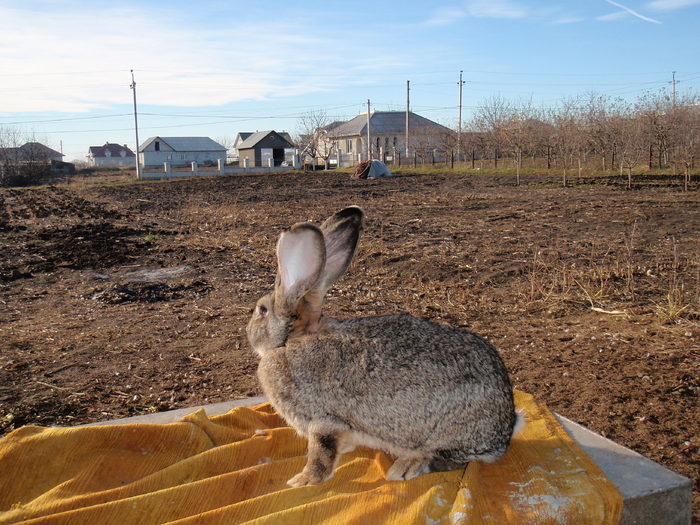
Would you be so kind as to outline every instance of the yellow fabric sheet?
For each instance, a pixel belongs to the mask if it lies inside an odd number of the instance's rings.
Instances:
[[[332,480],[317,486],[287,488],[286,481],[304,467],[306,443],[275,414],[269,404],[235,409],[226,414],[208,419],[201,409],[180,422],[162,425],[142,424],[62,428],[22,427],[0,440],[0,524],[20,522],[42,524],[234,524],[432,524],[617,524],[623,504],[619,492],[567,435],[549,411],[524,393],[516,392],[516,405],[526,413],[527,425],[501,460],[492,464],[470,463],[466,469],[420,476],[409,481],[388,482],[383,478],[393,459],[381,452],[363,448],[343,456]]]

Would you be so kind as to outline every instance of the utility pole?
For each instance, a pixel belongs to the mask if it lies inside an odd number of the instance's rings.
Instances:
[[[409,149],[409,122],[410,100],[410,80],[406,80],[406,105],[405,128],[405,143],[406,157],[408,160],[409,154],[410,156]]]
[[[675,80],[676,71],[673,71],[672,74],[672,107],[675,108],[676,106],[676,78]]]
[[[460,162],[461,152],[461,145],[462,123],[462,88],[464,84],[462,77],[463,72],[464,71],[460,70],[460,75],[458,85],[459,91],[458,114],[458,124],[457,157],[457,161]]]
[[[130,87],[133,91],[134,118],[135,126],[136,152],[136,167],[137,179],[140,180],[141,178],[141,169],[139,161],[139,145],[138,128],[137,113],[136,90],[136,86],[133,69],[131,70],[132,82]]]
[[[371,144],[370,121],[370,101],[368,98],[367,103],[367,144],[368,148],[367,149],[368,161],[371,161]]]

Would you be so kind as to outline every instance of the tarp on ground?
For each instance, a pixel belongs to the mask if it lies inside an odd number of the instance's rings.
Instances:
[[[378,178],[391,177],[392,173],[384,163],[378,160],[372,160],[368,176],[369,179]]]
[[[363,161],[357,164],[355,170],[354,178],[363,179],[373,179],[378,178],[391,177],[392,173],[384,163],[378,160],[374,160],[370,161]]]
[[[589,524],[618,524],[623,503],[619,492],[569,437],[550,412],[527,394],[516,392],[516,406],[526,414],[527,426],[513,441],[504,458],[492,464],[470,463],[466,469],[423,475],[408,481],[385,481],[385,473],[392,463],[391,456],[364,447],[343,456],[332,479],[320,485],[290,489],[285,482],[304,467],[306,443],[267,404],[236,408],[224,415],[208,418],[202,409],[185,417],[182,422],[167,424],[129,424],[64,428],[22,427],[0,440],[0,523],[40,524],[230,524],[237,523],[258,524],[303,523],[326,524],[539,524],[550,523]]]

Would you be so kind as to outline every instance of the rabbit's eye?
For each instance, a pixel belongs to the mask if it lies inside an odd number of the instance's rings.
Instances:
[[[258,305],[257,309],[260,316],[264,316],[267,314],[268,310],[266,306],[262,305]]]

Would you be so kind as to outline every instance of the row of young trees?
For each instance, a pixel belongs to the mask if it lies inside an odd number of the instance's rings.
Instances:
[[[518,180],[522,167],[562,169],[565,184],[572,171],[580,173],[584,169],[618,170],[627,174],[630,185],[633,171],[642,167],[670,169],[683,174],[686,188],[700,152],[700,107],[697,96],[684,95],[675,100],[663,93],[648,93],[633,102],[595,94],[564,100],[552,108],[538,109],[530,102],[513,103],[499,96],[493,96],[480,105],[471,120],[466,123],[458,146],[456,133],[443,137],[445,151],[459,151],[460,160],[483,166],[487,162],[492,162],[494,168],[503,167],[504,162],[515,168]]]

